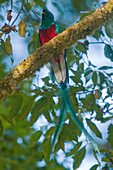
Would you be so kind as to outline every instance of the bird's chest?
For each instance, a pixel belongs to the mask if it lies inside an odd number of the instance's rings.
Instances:
[[[39,30],[40,37],[42,45],[46,43],[56,36],[58,35],[55,31],[56,29],[55,24],[51,25],[50,27],[51,28]]]

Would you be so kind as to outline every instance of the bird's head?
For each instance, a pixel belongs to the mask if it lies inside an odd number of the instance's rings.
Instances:
[[[46,29],[50,27],[51,25],[55,23],[53,14],[48,10],[47,9],[43,9],[43,12],[41,12],[42,14],[42,22],[40,28],[41,29]]]
[[[49,21],[54,21],[54,17],[52,13],[48,10],[47,9],[43,9],[43,12],[41,12],[42,14],[42,21],[46,20]]]

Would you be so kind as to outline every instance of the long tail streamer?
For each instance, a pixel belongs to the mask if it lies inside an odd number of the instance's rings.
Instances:
[[[82,133],[83,131],[84,133],[91,143],[93,145],[94,149],[98,151],[99,153],[99,149],[97,145],[94,141],[93,139],[84,127],[80,120],[79,119],[76,115],[76,114],[71,103],[69,96],[68,89],[66,88],[60,88],[62,101],[60,112],[60,115],[57,125],[54,135],[52,143],[52,148],[54,149],[56,143],[58,138],[63,126],[66,114],[65,115],[66,110],[68,110],[72,119],[72,120],[75,124],[76,125],[78,126]]]

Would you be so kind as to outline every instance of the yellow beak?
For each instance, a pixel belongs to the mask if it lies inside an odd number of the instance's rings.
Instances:
[[[43,12],[41,12],[41,14],[46,14]]]

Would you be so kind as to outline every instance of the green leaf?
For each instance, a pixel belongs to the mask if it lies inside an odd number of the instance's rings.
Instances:
[[[101,133],[98,129],[96,125],[92,122],[91,121],[90,119],[86,119],[88,125],[93,132],[94,132],[97,137],[102,138],[102,134]]]
[[[95,65],[90,62],[92,61],[89,61],[89,66],[97,67]]]
[[[0,33],[0,38],[1,38],[4,33]]]
[[[92,149],[93,153],[94,156],[97,161],[99,166],[100,166],[100,162],[98,158],[94,149]]]
[[[85,72],[84,76],[86,77],[87,76],[94,71],[90,69],[86,69]]]
[[[31,135],[30,140],[29,148],[30,147],[32,147],[36,144],[40,137],[41,137],[42,133],[41,131],[36,131],[35,133]]]
[[[34,1],[36,4],[36,6],[40,6],[42,8],[46,8],[45,4],[46,3],[41,0],[37,0],[39,1],[35,0]]]
[[[100,152],[105,153],[108,151],[105,149],[99,149]]]
[[[1,63],[0,64],[0,78],[4,78],[6,74],[5,69],[6,68],[5,64]]]
[[[108,128],[108,136],[107,140],[109,141],[112,147],[113,147],[113,124],[110,124]]]
[[[111,66],[103,66],[97,69],[102,70],[112,69],[113,67]]]
[[[74,94],[70,96],[71,103],[74,103],[73,107],[76,113],[77,112],[78,112],[79,107],[78,106],[78,102],[76,97],[74,93],[76,92],[73,93],[72,91],[70,91]],[[77,91],[76,90],[77,88],[73,90]],[[72,88],[71,87],[71,89],[72,89]]]
[[[7,122],[11,124],[13,126],[14,125],[12,120],[6,115],[4,114],[0,114],[6,121],[7,119]]]
[[[49,162],[50,156],[52,148],[51,145],[51,137],[50,137],[46,139],[45,139],[42,144],[42,151],[44,155],[44,159],[48,166]]]
[[[30,100],[26,103],[25,103],[21,109],[21,112],[16,116],[15,120],[18,121],[25,119],[28,115],[30,111],[33,104],[34,98],[36,97],[30,97]]]
[[[11,57],[10,57],[12,65],[14,63],[14,59]]]
[[[30,126],[32,126],[38,118],[40,114],[41,115],[43,112],[43,111],[45,108],[45,106],[47,110],[47,105],[50,101],[48,100],[51,100],[46,97],[43,97],[37,101],[33,107],[31,111],[31,115],[30,120],[28,124]]]
[[[71,76],[69,77],[77,84],[81,82],[80,78],[79,77]]]
[[[87,11],[81,15],[80,20],[81,20],[87,16],[93,13],[93,10],[89,10]]]
[[[84,63],[80,63],[82,64],[79,64],[79,69],[81,73],[84,73]]]
[[[84,98],[80,98],[81,102],[83,103],[83,107],[86,109],[88,110],[86,111],[94,111],[95,102],[95,98],[93,94],[94,93],[91,93],[85,96],[87,97]]]
[[[102,157],[102,161],[105,162],[106,162],[110,163],[111,161],[105,157]]]
[[[52,127],[46,132],[45,137],[45,139],[51,136],[52,136],[52,135],[55,131],[56,127]]]
[[[35,50],[41,46],[41,43],[40,42],[38,32],[37,34],[36,30],[34,30],[32,38],[32,40],[28,45],[28,50],[31,55]]]
[[[44,109],[44,115],[50,124],[51,122],[52,124],[52,122],[49,111],[46,109]]]
[[[5,42],[5,51],[8,55],[12,55],[12,46],[10,42],[10,36],[8,34],[8,37]]]
[[[77,169],[80,165],[84,158],[86,153],[86,150],[84,146],[83,148],[82,148],[78,151],[77,151],[73,157],[74,161],[74,169]]]
[[[0,4],[1,4],[7,1],[8,0],[0,0]]]
[[[93,70],[92,70],[89,68],[85,70],[85,75],[84,73],[85,79],[85,83],[86,83],[91,79],[93,72]]]
[[[82,142],[79,143],[79,141],[75,146],[70,152],[66,154],[66,156],[70,156],[76,153],[77,151],[81,146]]]
[[[73,1],[72,0],[72,4],[75,10],[80,11],[81,9],[81,5],[84,6],[85,10],[86,8],[86,3],[85,5],[84,0],[76,1],[77,0]],[[66,6],[67,6],[67,5],[66,4]]]
[[[111,153],[113,157],[113,150],[111,149],[108,150],[111,152]]]
[[[76,102],[77,105],[77,100],[75,94],[77,93],[75,92],[85,91],[86,89],[81,85],[80,85],[76,87],[70,86],[71,91],[70,89],[71,93],[71,96],[73,93],[74,99],[73,97],[74,100],[74,104]]]
[[[35,53],[34,52],[36,49],[35,45],[35,41],[31,41],[28,45],[28,50],[29,54]]]
[[[11,110],[10,108],[9,114],[10,118],[11,118],[15,117],[18,113],[22,105],[23,101],[23,95],[18,95],[20,96],[16,95],[18,96],[15,95],[15,99],[11,105]]]
[[[94,86],[94,88],[97,84],[97,74],[95,70],[92,75],[92,79]]]
[[[3,17],[0,13],[0,20],[3,21],[4,21],[4,15]],[[1,0],[0,3],[0,5],[3,1],[4,0]]]
[[[103,168],[102,166],[102,170],[110,170],[112,169],[108,167],[108,163],[107,162]]]
[[[64,168],[62,164],[60,166],[59,163],[57,163],[56,159],[52,160],[54,159],[51,159],[50,164],[48,167],[47,165],[45,169],[45,166],[44,169],[49,170],[54,170],[52,169],[57,170],[67,170],[67,168]],[[38,168],[36,169],[39,170],[40,169],[40,170],[44,168]]]
[[[0,138],[2,136],[3,132],[3,125],[1,119],[0,121]]]
[[[99,39],[101,34],[102,34],[100,30],[100,28],[96,30],[95,30],[94,34],[92,36],[98,40]]]
[[[18,27],[18,33],[21,37],[25,37],[27,31],[26,28],[26,24],[24,19],[22,19],[19,24]]]
[[[85,53],[86,54],[87,53],[87,49],[85,45],[81,43],[78,43],[76,47],[74,48],[80,51],[81,52]]]
[[[99,72],[99,74],[100,84],[103,84],[105,79],[105,77],[103,73]]]
[[[97,89],[96,91],[95,89],[94,97],[95,95],[95,99],[100,99],[100,98],[102,94],[102,92],[101,91]]]
[[[109,19],[106,24],[105,26],[105,30],[108,37],[112,39],[113,37],[113,20]]]
[[[89,169],[90,170],[97,170],[97,169],[99,165],[97,164],[96,164]]]
[[[55,152],[56,152],[60,149],[62,149],[64,152],[64,150],[65,136],[66,136],[63,132],[62,134],[63,128],[59,136],[58,141],[56,144],[55,148]]]
[[[104,48],[104,53],[106,58],[109,58],[113,63],[113,46],[111,46],[106,44]],[[113,67],[112,66],[112,68],[113,68]]]
[[[77,134],[77,133],[74,128],[73,131],[71,127],[69,124],[64,124],[62,131],[63,136],[65,139],[66,140],[72,142],[72,140],[78,141]]]
[[[71,69],[72,73],[73,71],[74,76],[70,76],[70,77],[76,84],[81,83],[79,84],[83,84],[82,80],[80,78],[81,76],[82,75],[77,72]]]
[[[108,121],[113,119],[113,116],[111,116],[109,117],[103,118],[102,121],[104,123]]]
[[[96,118],[97,120],[101,120],[102,122],[103,118],[103,112],[100,106],[101,105],[95,104],[94,108],[97,114],[96,113]]]

